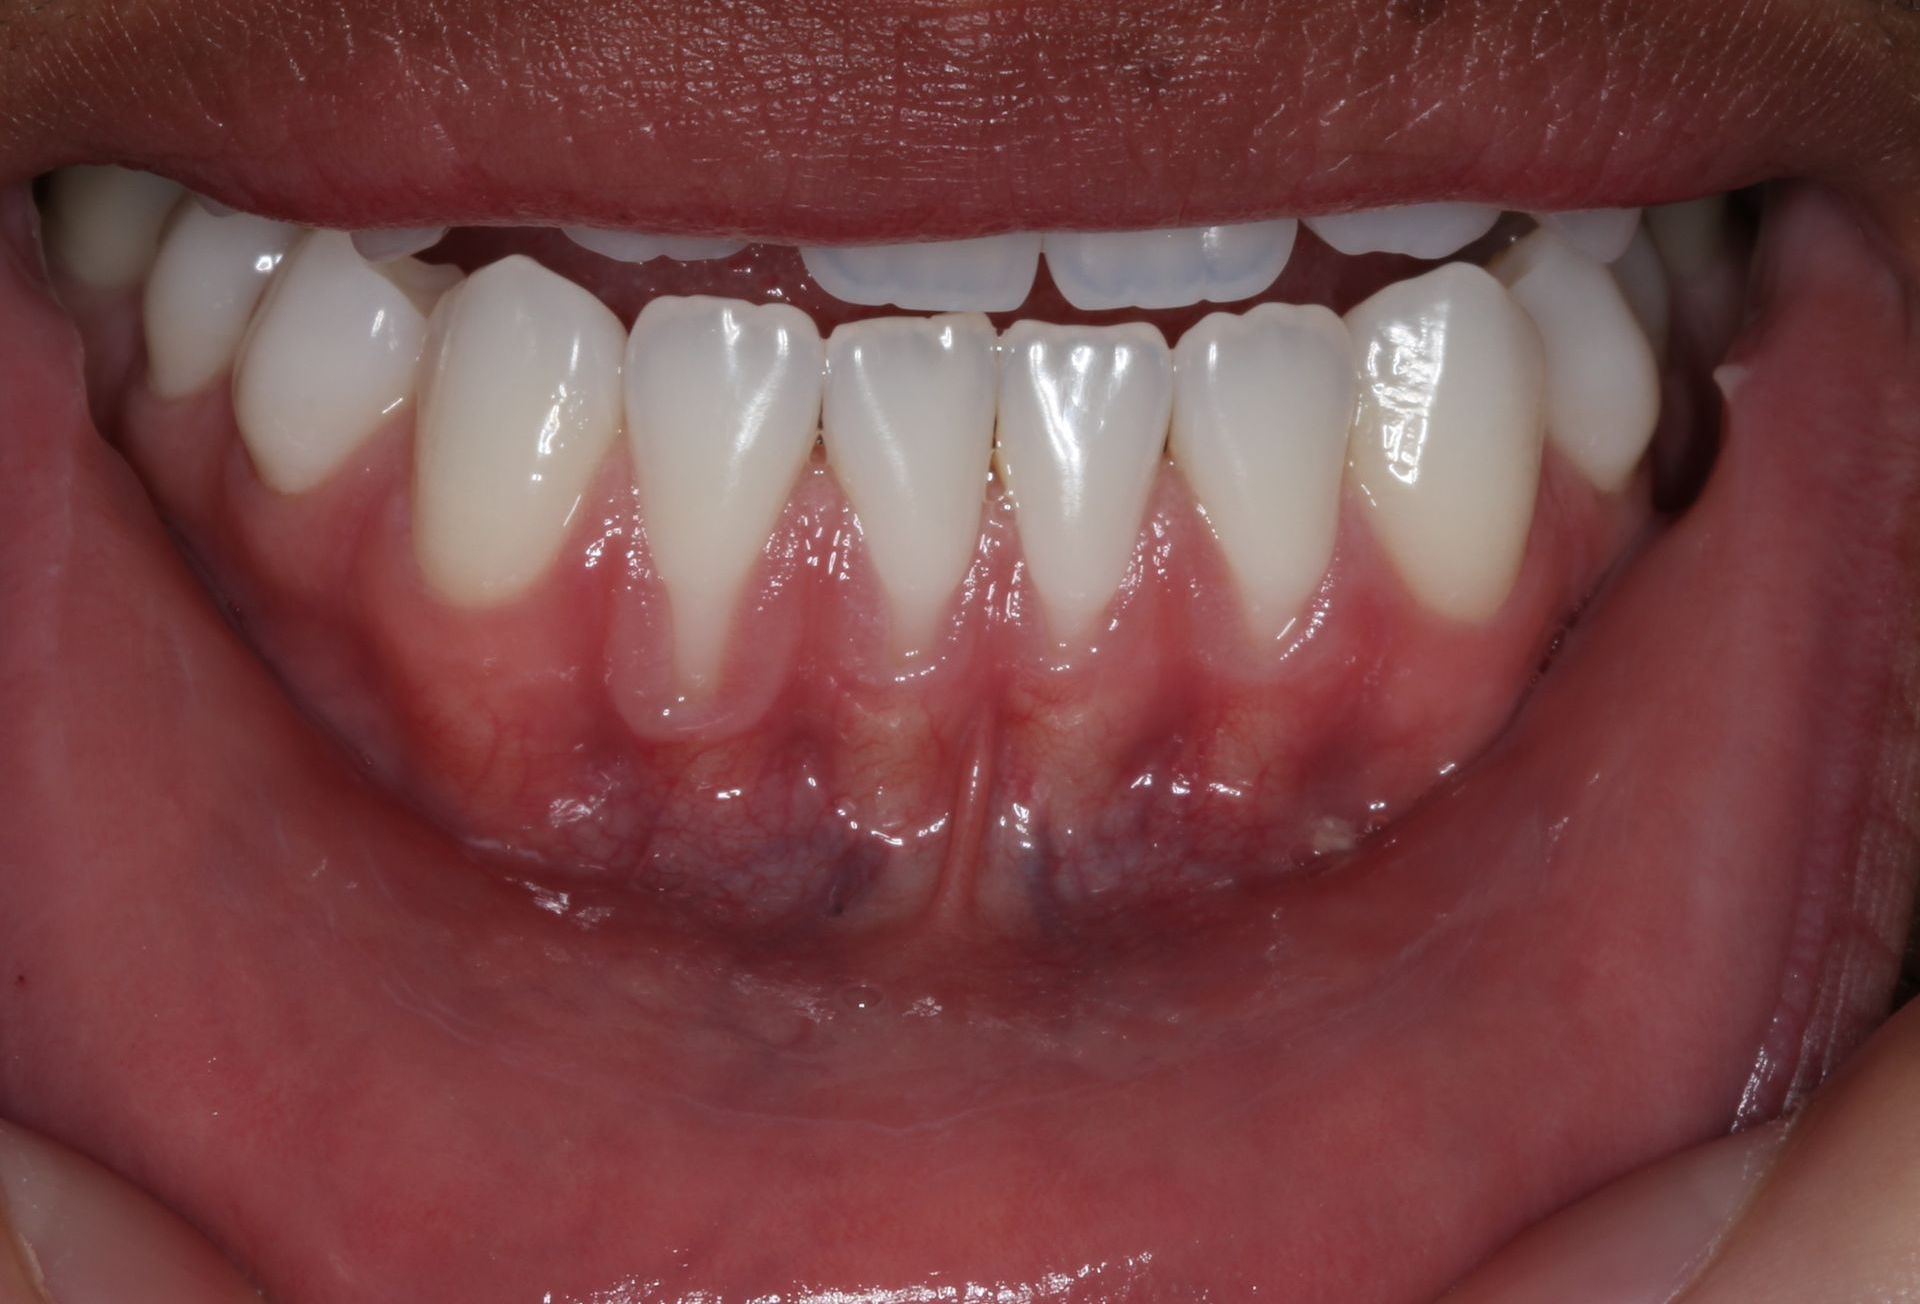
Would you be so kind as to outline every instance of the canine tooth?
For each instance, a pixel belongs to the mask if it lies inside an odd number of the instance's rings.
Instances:
[[[970,315],[876,319],[839,326],[829,340],[822,426],[826,454],[860,521],[869,554],[890,600],[895,647],[904,653],[931,644],[978,545],[984,485],[992,457],[996,383],[995,334],[985,316]]]
[[[1215,312],[1187,331],[1174,351],[1175,380],[1169,451],[1202,505],[1236,580],[1249,628],[1259,638],[1276,638],[1291,624],[1325,572],[1334,548],[1342,476],[1357,389],[1351,340],[1342,319],[1323,307],[1264,304],[1241,316]]]
[[[572,241],[593,252],[617,261],[639,264],[663,257],[682,262],[726,258],[745,248],[748,241],[719,237],[672,235],[653,235],[623,230],[568,225],[561,230]]]
[[[1647,337],[1657,360],[1664,362],[1668,347],[1670,327],[1670,293],[1666,270],[1652,241],[1644,227],[1636,232],[1627,251],[1609,268]]]
[[[1600,489],[1611,492],[1625,487],[1650,440],[1659,415],[1660,379],[1653,351],[1608,266],[1580,252],[1548,230],[1530,233],[1495,259],[1490,268],[1532,319],[1541,339],[1545,369],[1545,415],[1548,438]]]
[[[1625,253],[1640,225],[1640,210],[1635,207],[1531,213],[1541,226],[1551,231],[1575,249],[1598,262],[1612,265]]]
[[[1253,297],[1270,287],[1287,264],[1298,228],[1293,218],[1262,222],[1148,231],[1047,234],[1041,243],[1054,282],[1068,302],[1083,311],[1123,308],[1165,309],[1206,301],[1229,303]]]
[[[498,604],[523,593],[551,564],[620,425],[620,380],[624,333],[616,316],[592,294],[525,257],[515,254],[477,271],[444,301],[434,321],[434,344],[425,362],[416,448],[414,540],[423,574],[450,601],[472,605]]]
[[[152,174],[107,166],[74,166],[55,172],[48,182],[46,240],[55,261],[81,282],[99,289],[122,289],[142,279],[153,261],[163,224],[183,192],[177,184]]]
[[[1651,237],[1669,273],[1676,278],[1689,278],[1703,274],[1719,260],[1727,246],[1727,199],[1725,194],[1715,194],[1695,200],[1654,207],[1646,210],[1646,219]]]
[[[1541,344],[1532,323],[1494,276],[1469,264],[1455,263],[1389,286],[1351,310],[1347,317],[1360,373],[1360,405],[1349,443],[1349,466],[1378,539],[1415,596],[1441,614],[1463,621],[1487,620],[1502,606],[1521,567],[1536,497],[1543,449]]]
[[[1173,386],[1171,354],[1160,331],[1141,322],[1095,329],[1019,321],[1004,334],[995,466],[1014,500],[1023,556],[1055,638],[1062,642],[1084,641],[1124,580],[1167,437]]]
[[[448,226],[397,228],[377,228],[356,230],[351,233],[353,244],[362,257],[372,263],[384,263],[419,253],[438,243],[447,234]]]
[[[1424,259],[1446,258],[1485,235],[1500,217],[1500,210],[1485,205],[1453,202],[1438,202],[1381,208],[1305,218],[1304,223],[1323,241],[1342,254],[1393,253]]]
[[[626,408],[628,432],[646,533],[655,567],[667,588],[671,605],[676,671],[686,692],[703,694],[717,682],[734,609],[815,442],[821,405],[823,347],[811,318],[787,304],[755,305],[713,297],[667,297],[650,301],[635,322],[626,355]]]
[[[327,478],[359,444],[406,403],[414,393],[414,369],[426,338],[426,315],[385,268],[373,268],[357,255],[346,233],[315,230],[293,246],[267,292],[242,343],[234,377],[234,409],[240,432],[260,477],[279,492],[294,493],[313,488]]]
[[[182,398],[223,374],[233,362],[254,309],[299,231],[296,227],[246,214],[217,216],[197,204],[181,205],[161,244],[144,290],[143,317],[151,387],[161,398]]]
[[[802,247],[802,260],[813,279],[829,294],[845,302],[866,305],[892,305],[915,311],[986,312],[1010,311],[1020,306],[1030,291],[1037,269],[1041,237],[1034,233],[1013,233],[972,239],[850,247]]]

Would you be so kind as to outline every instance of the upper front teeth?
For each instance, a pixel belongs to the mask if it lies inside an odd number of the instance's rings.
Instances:
[[[840,247],[802,247],[801,254],[808,271],[826,292],[845,302],[877,306],[890,305],[913,310],[1000,312],[1015,310],[1027,298],[1036,274],[1041,238],[1038,234],[1014,233],[971,239],[899,244]]]
[[[1204,301],[1233,302],[1254,297],[1272,285],[1286,265],[1294,243],[1297,222],[1286,220],[1198,228],[1108,233],[1054,233],[1043,238],[1043,250],[1054,282],[1069,303],[1086,311],[1131,307],[1163,309]]]
[[[1424,259],[1447,258],[1488,233],[1500,216],[1499,208],[1469,203],[1441,202],[1372,209],[1303,219],[1311,230],[1331,247],[1343,254],[1393,253]]]
[[[652,235],[629,231],[579,226],[562,227],[564,234],[574,242],[591,251],[618,261],[639,264],[663,257],[677,261],[697,261],[726,258],[746,247],[746,241],[720,237]]]

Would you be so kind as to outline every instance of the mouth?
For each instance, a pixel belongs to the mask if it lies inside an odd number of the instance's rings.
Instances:
[[[815,3],[778,16],[737,6],[277,7],[272,13],[36,10],[0,62],[0,468],[1,957],[0,1112],[101,1158],[198,1224],[276,1300],[446,1299],[1430,1298],[1533,1221],[1634,1166],[1794,1107],[1888,1010],[1911,906],[1920,412],[1912,17],[1862,4],[1825,18],[1699,2],[1557,17],[1437,4],[1168,12],[1107,4],[916,11]]]

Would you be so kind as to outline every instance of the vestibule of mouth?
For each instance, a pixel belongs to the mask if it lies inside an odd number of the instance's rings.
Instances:
[[[1510,718],[1567,620],[1658,522],[1655,495],[1711,434],[1699,412],[1739,316],[1745,249],[1722,196],[1660,210],[1525,215],[1454,203],[1176,231],[1024,234],[920,245],[815,250],[576,229],[311,231],[210,205],[143,173],[73,168],[42,186],[55,277],[85,339],[97,423],[126,453],[216,590],[301,702],[432,820],[531,883],[626,888],[728,926],[864,928],[926,915],[960,877],[971,924],[1016,933],[1291,873],[1348,852],[1471,760]]]

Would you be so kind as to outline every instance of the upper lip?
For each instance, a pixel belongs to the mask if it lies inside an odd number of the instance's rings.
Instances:
[[[1661,202],[1785,175],[1812,176],[1875,200],[1910,192],[1920,174],[1920,143],[1903,70],[1916,25],[1864,0],[1851,24],[1799,7],[1641,0],[1601,6],[1361,4],[1350,0],[1226,0],[1216,5],[1078,0],[930,8],[905,0],[816,0],[790,7],[675,0],[549,0],[528,4],[419,0],[249,6],[154,0],[138,6],[35,6],[0,19],[0,176],[19,177],[77,161],[114,161],[161,171],[238,207],[328,227],[538,221],[732,233],[804,243],[966,236],[994,230],[1171,226],[1454,196],[1537,210]]]

